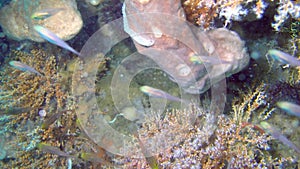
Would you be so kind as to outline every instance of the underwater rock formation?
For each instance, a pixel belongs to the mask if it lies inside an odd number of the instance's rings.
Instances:
[[[133,0],[125,2],[122,9],[124,20],[124,30],[134,39],[138,52],[149,57],[153,60],[166,72],[171,76],[171,79],[178,83],[186,92],[194,94],[202,93],[206,91],[214,84],[233,74],[238,72],[248,65],[249,57],[244,46],[244,42],[240,38],[235,32],[222,28],[212,30],[205,32],[201,31],[187,22],[179,0],[168,0],[164,1],[154,0]]]
[[[33,1],[29,0],[22,1],[13,1],[8,5],[4,6],[0,11],[0,24],[4,30],[4,33],[9,37],[16,40],[21,40],[28,39],[39,42],[45,41],[33,30],[33,25],[41,25],[45,27],[53,32],[58,36],[64,40],[68,40],[72,38],[79,32],[83,25],[82,19],[77,7],[75,0],[51,0],[43,1],[37,0]],[[31,16],[34,12],[46,9],[54,9],[59,8],[63,9],[51,17],[41,20],[37,20],[31,19]]]

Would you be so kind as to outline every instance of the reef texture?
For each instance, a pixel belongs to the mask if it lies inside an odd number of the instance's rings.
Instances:
[[[0,90],[2,94],[0,100],[1,104],[0,109],[8,112],[12,111],[18,113],[15,109],[19,109],[23,112],[28,112],[29,109],[32,114],[27,114],[25,118],[31,118],[35,116],[38,109],[43,109],[49,111],[56,111],[56,109],[62,109],[66,98],[66,96],[62,90],[61,84],[53,77],[57,77],[57,64],[55,56],[47,54],[44,50],[34,49],[28,53],[17,51],[12,51],[9,56],[11,59],[20,60],[21,62],[32,66],[44,76],[36,76],[36,75],[14,69],[9,66],[5,67],[5,71],[0,73],[1,77],[1,86]]]
[[[214,27],[214,23],[216,19],[220,18],[225,20],[225,26],[229,24],[233,21],[252,21],[262,19],[264,15],[268,15],[271,17],[275,14],[273,13],[271,14],[267,12],[267,8],[271,8],[276,9],[277,12],[274,17],[274,21],[271,25],[276,31],[280,31],[285,22],[290,18],[298,19],[300,15],[300,8],[299,1],[281,0],[277,1],[259,0],[249,0],[245,1],[239,0],[220,0],[216,1],[210,0],[183,0],[182,3],[187,16],[187,19],[197,25],[205,29],[210,29]]]
[[[242,104],[233,105],[234,112],[231,113],[230,118],[224,115],[214,116],[212,112],[206,112],[200,109],[196,109],[188,111],[176,111],[168,112],[164,118],[159,119],[154,115],[148,118],[147,122],[143,124],[143,128],[139,131],[140,143],[131,147],[130,143],[126,144],[129,147],[137,150],[134,152],[140,152],[137,147],[147,147],[145,152],[154,153],[146,158],[140,154],[129,155],[125,157],[117,157],[114,159],[115,165],[124,168],[159,168],[250,168],[270,168],[278,166],[285,168],[295,166],[294,159],[286,154],[283,156],[272,156],[270,149],[272,138],[267,135],[261,128],[247,121],[247,119],[251,113],[251,109],[256,109],[254,104],[250,106],[247,113],[239,110],[246,108]],[[196,123],[193,126],[190,122],[191,115],[198,114]],[[165,146],[164,148],[156,149],[156,153],[150,150],[154,150],[153,146]],[[155,140],[155,144],[150,144]]]
[[[206,32],[202,32],[185,22],[185,16],[179,0],[160,1],[156,0],[143,1],[139,0],[133,0],[131,1],[125,1],[123,8],[124,24],[124,29],[134,40],[139,53],[146,55],[156,62],[160,67],[171,76],[171,79],[178,83],[186,92],[194,94],[202,93],[209,89],[211,85],[216,83],[228,76],[239,71],[248,65],[249,57],[244,46],[244,43],[235,32],[223,28],[211,30]],[[196,63],[190,58],[198,57],[201,63]]]
[[[18,41],[28,39],[39,42],[45,41],[34,31],[33,26],[37,24],[45,27],[53,32],[57,35],[64,40],[68,40],[74,37],[81,29],[83,25],[83,22],[80,14],[77,10],[76,2],[73,0],[60,0],[38,1],[25,0],[23,1],[13,1],[8,5],[7,5],[0,10],[0,24],[4,30],[4,33],[9,37]],[[32,20],[31,15],[35,12],[44,9],[48,9],[51,8],[64,8],[54,15],[50,17],[43,20]]]

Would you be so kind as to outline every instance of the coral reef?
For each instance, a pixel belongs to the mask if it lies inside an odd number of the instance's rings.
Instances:
[[[235,0],[231,1],[225,0],[219,0],[215,1],[207,0],[203,1],[199,0],[183,0],[183,6],[187,14],[187,19],[192,22],[200,26],[205,29],[209,29],[213,28],[214,21],[218,18],[225,17],[225,25],[229,24],[232,20],[237,21],[242,20],[242,18],[251,13],[256,15],[257,20],[261,18],[267,5],[263,0],[253,0],[247,1]]]
[[[87,137],[78,122],[75,112],[76,107],[73,102],[70,94],[69,96],[72,71],[74,71],[74,65],[79,61],[75,59],[66,64],[62,63],[63,59],[48,53],[40,49],[33,49],[28,53],[17,51],[12,51],[8,60],[6,60],[1,72],[0,124],[0,129],[1,149],[0,156],[1,154],[0,168],[33,168],[56,168],[57,166],[69,168],[75,166],[84,168],[93,167],[98,168],[104,165],[109,166],[109,157],[104,150]],[[27,72],[20,71],[8,66],[7,62],[11,60],[18,60],[34,68],[42,74],[41,76]]]
[[[21,166],[32,165],[37,157],[33,153],[29,152],[34,149],[36,145],[41,139],[41,131],[38,130],[38,126],[41,125],[42,121],[38,116],[38,110],[41,109],[45,110],[49,115],[64,107],[66,96],[62,91],[60,84],[57,80],[57,65],[55,56],[46,54],[43,50],[34,49],[29,53],[17,51],[12,51],[10,55],[10,59],[18,60],[31,66],[32,66],[44,75],[40,76],[26,72],[19,71],[11,67],[5,66],[1,69],[5,70],[1,72],[1,108],[2,112],[7,112],[1,115],[4,116],[8,116],[9,121],[7,120],[3,121],[5,128],[4,132],[6,136],[6,142],[5,142],[7,153],[7,161],[10,161],[9,159],[15,159],[13,165],[9,162],[6,165],[15,166]],[[18,144],[17,148],[15,144]]]
[[[213,1],[209,1],[193,0],[184,0],[186,1],[182,1],[183,8],[186,14],[186,16],[187,20],[206,29],[206,28],[210,28],[212,23],[217,16],[217,10],[218,8]]]
[[[38,0],[34,1],[28,0],[23,1],[13,1],[8,5],[7,5],[0,10],[0,24],[4,30],[5,34],[10,38],[20,41],[20,40],[29,39],[34,41],[43,42],[44,40],[36,34],[33,28],[33,25],[41,25],[47,28],[64,40],[68,40],[72,38],[79,32],[83,25],[80,14],[77,10],[76,3],[74,0],[66,0],[62,1],[58,0],[40,1]],[[31,15],[35,12],[44,9],[48,9],[51,8],[62,8],[64,9],[53,16],[43,20],[32,20]]]
[[[287,1],[283,0],[280,0],[279,3],[279,5],[277,9],[277,13],[274,17],[274,21],[275,21],[272,25],[273,28],[277,31],[279,31],[281,27],[288,18],[291,17],[299,20],[300,16],[300,2],[296,1],[292,1],[288,0]]]
[[[8,109],[17,107],[30,108],[31,110],[32,114],[38,110],[36,109],[42,108],[48,111],[52,111],[58,109],[62,109],[64,106],[64,100],[66,99],[66,95],[61,91],[61,85],[58,80],[54,77],[58,77],[57,70],[56,56],[46,54],[43,50],[34,49],[29,53],[17,51],[12,51],[9,60],[17,60],[35,68],[39,72],[44,76],[40,76],[26,72],[19,71],[11,67],[4,67],[5,71],[1,72],[2,81],[1,91],[6,91],[6,96],[2,96],[1,99],[6,104],[1,108]],[[56,100],[56,103],[55,103],[51,100]]]
[[[225,26],[233,21],[250,20],[254,20],[261,19],[265,13],[266,8],[269,6],[273,6],[277,5],[276,9],[277,13],[274,17],[275,22],[271,24],[273,28],[277,31],[279,31],[284,22],[290,17],[294,18],[296,19],[300,17],[300,7],[299,2],[295,1],[285,0],[274,1],[262,0],[250,0],[246,1],[238,0],[219,0],[215,1],[207,0],[183,0],[182,3],[184,8],[187,15],[187,19],[195,24],[200,26],[205,29],[210,29],[214,27],[214,21],[218,18],[225,18]]]
[[[249,47],[252,58],[248,68],[227,79],[227,106],[224,112],[211,110],[211,92],[206,92],[191,98],[201,98],[201,104],[191,104],[183,109],[180,103],[145,96],[139,89],[140,86],[147,85],[164,90],[172,95],[181,97],[180,87],[168,78],[168,73],[172,74],[173,69],[180,70],[178,74],[185,75],[189,73],[185,66],[171,64],[176,54],[186,62],[190,62],[188,45],[181,44],[165,35],[157,27],[150,31],[155,33],[153,37],[142,34],[135,44],[141,52],[152,49],[162,49],[156,59],[162,66],[166,72],[159,70],[142,70],[130,81],[128,99],[132,103],[130,107],[123,105],[118,109],[111,95],[113,75],[125,58],[137,50],[129,38],[114,46],[108,54],[96,53],[97,60],[83,60],[62,54],[61,50],[54,50],[53,45],[39,44],[37,49],[35,44],[24,42],[19,46],[15,42],[9,41],[0,31],[0,52],[6,55],[10,49],[5,49],[5,44],[14,49],[8,56],[1,56],[0,87],[0,168],[295,168],[299,167],[299,154],[275,138],[259,125],[261,121],[266,121],[297,147],[300,147],[299,139],[300,135],[299,119],[284,112],[276,107],[277,101],[289,101],[300,105],[300,68],[293,68],[264,56],[269,49],[275,48],[299,57],[299,5],[299,1],[275,1],[253,0],[246,1],[236,0],[232,1],[224,0],[217,1],[181,0],[185,13],[181,7],[179,1],[160,1],[161,4],[170,3],[166,5],[148,5],[157,0],[126,0],[128,11],[132,10],[131,5],[137,5],[137,9],[152,9],[176,15],[185,20],[185,15],[188,20],[208,30],[204,33],[200,32],[201,28],[193,28],[178,24],[172,26],[176,28],[178,34],[185,34],[184,27],[193,29],[185,35],[191,41],[198,38],[202,41],[195,40],[202,50],[201,54],[215,55],[226,61],[235,62],[228,67],[228,76],[242,69],[249,61],[244,46],[244,42],[232,31],[225,29],[213,29],[218,18],[223,17],[228,24],[245,16],[249,26],[253,21],[270,14],[266,6],[274,7],[273,11],[277,10],[274,26],[277,30],[276,34],[264,32],[255,27],[253,31],[261,33],[262,37],[250,37],[255,34],[242,29],[247,36],[246,43]],[[130,137],[130,139],[124,139],[122,150],[124,156],[113,154],[102,145],[98,144],[82,122],[87,121],[92,130],[99,132],[105,124],[101,120],[110,121],[119,113],[144,114],[143,118],[131,120],[120,116],[110,127],[121,133]],[[79,3],[83,6],[93,2],[96,16],[85,28],[91,34],[104,24],[121,15],[120,1],[97,1],[88,0]],[[29,72],[17,70],[7,63],[12,60],[20,61],[32,67],[42,74],[41,76]],[[146,66],[136,60],[130,60],[129,64],[122,64],[126,70],[136,73],[134,68]],[[139,32],[141,20],[133,21],[129,19],[132,30]],[[108,147],[119,146],[112,143],[110,136],[102,138]],[[151,43],[148,47],[138,46],[141,39]],[[77,99],[82,97],[86,100],[81,106],[77,105]],[[87,53],[98,51],[92,46],[87,46]],[[121,96],[125,90],[123,82],[119,87]],[[89,83],[90,76],[96,76],[95,82]],[[44,21],[33,21],[39,24],[50,21],[50,17]],[[164,102],[166,110],[162,111],[159,106]],[[93,105],[91,99],[94,94],[97,98]],[[71,88],[72,84],[80,84],[79,88]],[[160,59],[163,53],[168,60]],[[202,66],[194,63],[188,66]],[[181,85],[187,79],[180,79]],[[90,66],[96,62],[98,67]],[[100,112],[94,111],[99,106]],[[74,94],[70,92],[78,92],[79,96]],[[80,36],[81,43],[85,42]],[[189,36],[192,31],[194,37]],[[231,47],[232,42],[236,48]],[[100,125],[98,129],[94,124]],[[87,28],[93,25],[97,27]],[[208,90],[204,87],[199,89]],[[96,70],[95,74],[90,72]],[[70,1],[60,1],[65,3]]]
[[[148,117],[148,121],[144,123],[143,128],[138,131],[140,140],[145,147],[151,147],[151,141],[156,140],[156,144],[160,144],[165,149],[155,149],[158,151],[152,153],[152,157],[155,157],[157,165],[162,168],[258,168],[282,166],[296,166],[295,160],[291,155],[283,156],[272,156],[270,149],[271,138],[261,129],[255,125],[243,121],[239,122],[240,117],[235,117],[244,114],[233,113],[229,116],[222,115],[214,116],[212,112],[208,113],[200,109],[193,109],[194,112],[184,111],[175,111],[166,113],[163,118],[154,116]],[[131,154],[126,157],[117,157],[113,159],[116,165],[126,168],[150,168],[148,161],[140,154]],[[186,117],[191,117],[195,112],[198,116],[194,126]],[[136,145],[133,147],[128,142],[129,148],[141,147],[141,145]],[[141,152],[137,148],[136,152]],[[242,108],[243,105],[238,105]]]
[[[142,127],[138,132],[138,137],[146,147],[150,147],[154,143],[162,146],[152,151],[148,150],[155,159],[159,167],[164,168],[265,168],[279,167],[286,168],[295,168],[299,163],[299,156],[291,149],[268,135],[258,124],[262,121],[266,120],[281,129],[282,133],[288,137],[295,144],[299,147],[299,120],[296,118],[283,113],[275,107],[275,103],[279,100],[286,100],[298,102],[299,98],[299,81],[295,84],[287,82],[289,78],[285,78],[286,82],[279,82],[278,79],[282,70],[278,69],[278,65],[271,64],[269,67],[258,69],[254,74],[259,74],[256,72],[265,72],[260,75],[256,75],[254,80],[248,85],[248,90],[244,91],[236,89],[238,94],[232,101],[232,108],[229,113],[227,112],[221,115],[216,112],[206,112],[209,105],[201,104],[201,109],[193,108],[188,111],[176,111],[168,112],[164,115],[150,114],[146,116],[146,120]],[[137,167],[144,168],[150,168],[151,163],[140,154],[128,154],[128,157],[116,157],[114,160],[115,164],[127,168]],[[137,148],[142,146],[138,144],[128,148],[136,148],[136,152],[142,152]],[[189,118],[193,118],[197,113],[196,123],[192,123]],[[265,68],[267,71],[260,70]]]

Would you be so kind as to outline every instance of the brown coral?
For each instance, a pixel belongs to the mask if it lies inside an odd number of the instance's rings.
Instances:
[[[87,138],[83,130],[77,122],[77,118],[75,112],[75,107],[71,97],[67,94],[70,92],[71,74],[74,65],[78,60],[74,60],[68,63],[66,70],[55,56],[40,49],[34,49],[29,53],[17,51],[13,51],[3,67],[1,74],[1,88],[0,93],[1,95],[0,102],[5,104],[0,105],[1,110],[10,110],[0,115],[0,132],[4,129],[5,137],[5,149],[6,153],[5,162],[0,161],[0,168],[57,168],[57,166],[66,168],[73,164],[85,168],[93,167],[96,168],[101,168],[103,164],[110,165],[107,161],[109,161],[106,151]],[[26,64],[32,67],[42,74],[41,76],[27,72],[20,71],[9,66],[7,62],[11,60],[17,60]],[[46,116],[40,117],[38,113],[39,108],[46,111]],[[39,143],[45,145],[49,145],[46,149],[36,148]],[[95,154],[95,156],[83,158],[82,154]],[[66,154],[76,158],[69,159],[61,154]]]
[[[18,60],[23,63],[33,67],[44,76],[39,76],[28,72],[24,72],[20,71],[8,66],[4,67],[5,71],[1,73],[2,80],[3,84],[1,88],[2,91],[7,91],[9,94],[12,101],[5,105],[5,108],[9,109],[10,108],[17,107],[30,108],[33,115],[27,116],[25,117],[33,117],[37,115],[37,111],[40,107],[51,112],[54,107],[63,108],[66,96],[62,90],[61,92],[61,85],[58,79],[57,66],[56,60],[55,56],[48,54],[42,50],[34,49],[29,53],[17,51],[12,51],[10,58],[12,60]],[[53,100],[57,101],[54,104]]]
[[[206,29],[206,28],[210,28],[210,27],[214,20],[218,15],[217,14],[217,10],[218,6],[213,2],[212,1],[192,0],[186,0],[182,3],[183,5],[183,9],[184,9],[186,14],[187,20],[193,23]]]
[[[248,14],[247,12],[249,4],[254,4],[255,8],[250,9],[256,16],[257,19],[261,18],[263,14],[266,7],[266,3],[261,0],[251,0],[247,1],[239,0],[214,0],[216,1],[210,0],[183,0],[182,3],[184,9],[186,13],[187,19],[191,22],[205,29],[210,29],[214,27],[214,21],[218,18],[224,17],[225,21],[225,26],[233,20],[240,20],[240,15],[244,16]]]

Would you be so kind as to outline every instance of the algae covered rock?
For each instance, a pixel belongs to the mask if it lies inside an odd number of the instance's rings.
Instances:
[[[45,41],[33,30],[33,25],[41,25],[45,27],[53,32],[57,35],[64,40],[68,40],[72,38],[82,29],[83,23],[80,13],[77,9],[77,5],[75,0],[49,0],[45,1],[39,0],[24,0],[20,1],[13,1],[8,5],[4,6],[0,11],[0,24],[3,29],[5,34],[9,37],[16,40],[21,40],[28,39],[39,42]],[[41,20],[35,20],[31,19],[31,16],[34,12],[46,9],[52,9],[59,8],[63,9],[51,17]]]

